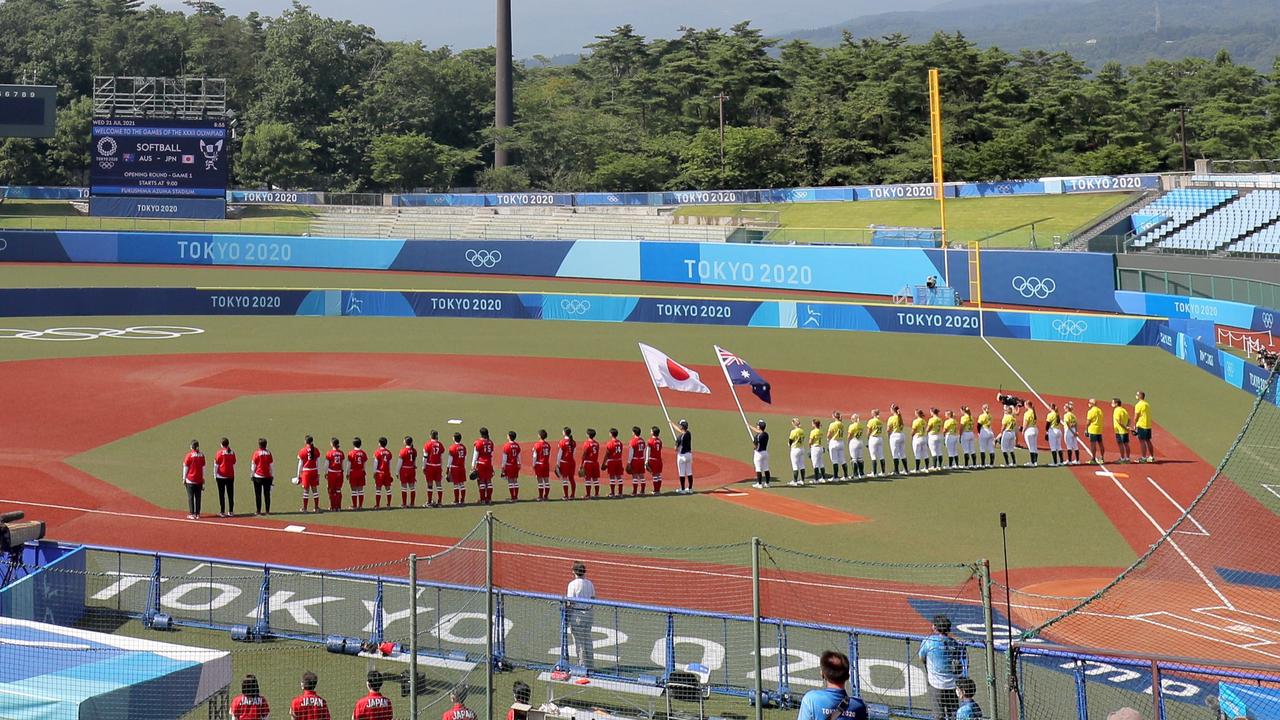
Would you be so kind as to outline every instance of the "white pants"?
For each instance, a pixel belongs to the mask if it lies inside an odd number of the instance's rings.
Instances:
[[[1052,452],[1059,452],[1062,448],[1062,444],[1061,440],[1062,436],[1062,432],[1061,428],[1050,428],[1047,432],[1047,439],[1049,450]]]
[[[959,436],[952,434],[948,434],[944,437],[946,449],[946,453],[949,458],[954,458],[958,456]]]
[[[1062,449],[1065,451],[1073,451],[1077,450],[1077,434],[1069,428],[1063,428],[1063,445]]]
[[[753,451],[753,462],[756,473],[770,472],[769,459],[769,454],[767,450],[765,451]]]
[[[805,450],[802,446],[801,448],[792,448],[790,451],[790,458],[793,471],[805,470]]]
[[[975,438],[973,432],[966,432],[960,435],[960,440],[962,451],[966,454],[973,454],[975,451]]]
[[[693,473],[693,457],[692,453],[683,453],[677,455],[677,472],[678,476],[691,476]]]
[[[825,452],[825,447],[819,445],[809,447],[810,460],[815,471],[824,467],[823,457]]]
[[[912,451],[913,457],[917,460],[924,460],[928,458],[927,440],[925,436],[921,435],[912,436]]]
[[[899,432],[890,433],[888,440],[891,458],[901,460],[906,458],[905,446],[903,433]]]
[[[979,437],[980,447],[980,452],[987,453],[995,453],[995,440],[994,433],[988,428],[981,428]]]
[[[864,445],[864,441],[859,438],[855,438],[849,441],[849,457],[852,462],[858,462],[862,461]]]
[[[937,433],[930,433],[928,436],[928,444],[930,453],[932,457],[942,457],[943,453],[943,439],[941,434]]]
[[[1024,429],[1023,434],[1028,450],[1033,453],[1038,452],[1038,440],[1039,432],[1037,427],[1033,426],[1029,426]]]
[[[884,459],[884,455],[883,446],[884,442],[882,437],[878,435],[873,435],[868,440],[867,445],[869,457],[873,461],[879,461]]]
[[[1002,452],[1012,452],[1016,450],[1016,433],[1012,430],[1002,431],[1000,446]]]
[[[838,438],[829,440],[828,447],[828,452],[833,465],[847,463],[846,449],[844,443],[841,439]]]

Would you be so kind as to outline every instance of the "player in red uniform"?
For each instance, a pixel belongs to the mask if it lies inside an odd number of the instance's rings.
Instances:
[[[622,486],[624,470],[624,446],[618,437],[619,433],[618,428],[610,428],[610,439],[606,442],[604,450],[604,469],[609,479],[610,497],[618,497],[622,495]]]
[[[464,704],[465,696],[465,690],[461,687],[454,690],[451,694],[451,699],[454,704],[442,714],[441,720],[477,720],[477,714]]]
[[[346,456],[340,447],[340,440],[334,436],[331,440],[331,448],[326,454],[326,482],[329,501],[329,508],[332,512],[341,510],[343,498],[342,490],[344,481]]]
[[[198,440],[192,440],[189,452],[184,456],[182,470],[182,479],[188,500],[189,510],[188,519],[199,519],[201,508],[201,500],[204,482],[205,457],[199,448]]]
[[[399,452],[397,472],[401,486],[402,507],[416,506],[416,472],[418,451],[414,446],[412,437],[407,435],[404,439],[404,446]]]
[[[663,443],[660,437],[660,428],[654,425],[651,429],[651,437],[647,442],[646,468],[652,476],[654,491],[655,495],[660,494],[662,482],[663,461],[662,457]]]
[[[274,459],[265,438],[258,438],[258,449],[251,455],[251,479],[254,489],[256,514],[260,515],[264,514],[270,514]]]
[[[547,439],[547,432],[544,428],[538,431],[539,440],[533,444],[533,469],[537,484],[539,501],[547,501],[549,494],[549,477],[551,472],[550,461],[551,446]]]
[[[255,675],[249,674],[243,678],[241,687],[242,693],[232,700],[230,706],[230,715],[233,720],[268,720],[270,713],[270,707],[265,697],[261,695],[258,681]]]
[[[599,484],[601,472],[600,455],[600,443],[595,439],[596,433],[595,428],[587,428],[587,438],[583,444],[583,453],[581,463],[582,472],[584,479],[584,497],[599,497]]]
[[[315,689],[318,683],[318,679],[315,673],[308,671],[303,674],[301,682],[303,693],[293,699],[290,709],[290,719],[295,720],[332,720],[326,701],[315,693]]]
[[[385,495],[387,508],[391,506],[391,496],[392,476],[391,467],[393,456],[391,452],[387,447],[388,439],[384,436],[378,439],[378,447],[374,453],[374,476],[375,508],[381,508],[383,495]]]
[[[392,720],[393,716],[392,702],[380,693],[380,689],[383,683],[383,674],[376,670],[369,670],[367,677],[367,687],[369,691],[367,695],[357,701],[352,716],[352,720]]]
[[[308,501],[314,499],[315,512],[321,512],[319,500],[319,473],[318,464],[321,453],[314,445],[314,438],[310,435],[306,435],[304,441],[304,445],[297,454],[298,462],[296,473],[302,492],[302,512],[307,512]]]
[[[445,451],[445,446],[438,438],[438,431],[432,429],[430,433],[430,439],[424,444],[423,451],[424,462],[423,471],[427,489],[427,507],[441,507],[443,499],[443,466]]]
[[[632,426],[633,436],[628,445],[626,465],[632,479],[632,495],[646,495],[645,462],[647,447],[641,435],[642,431],[639,426]]]
[[[518,502],[519,488],[518,480],[521,468],[521,454],[522,450],[520,444],[516,441],[517,433],[513,430],[508,432],[508,440],[502,448],[502,462],[501,475],[507,482],[510,502]]]
[[[493,460],[494,444],[490,438],[487,427],[480,427],[479,432],[480,436],[473,444],[473,452],[471,461],[473,473],[476,477],[479,490],[480,502],[486,505],[492,504],[492,482],[494,474]]]
[[[368,462],[368,455],[362,448],[362,439],[357,436],[352,440],[353,448],[347,453],[348,473],[348,479],[351,489],[353,508],[362,510],[364,501],[364,488],[366,484],[366,466]]]
[[[234,515],[234,469],[236,462],[236,456],[234,452],[229,446],[229,438],[223,437],[220,444],[221,446],[214,458],[215,472],[215,481],[217,486],[220,508],[219,517],[230,517]]]
[[[576,466],[575,453],[577,444],[573,437],[571,428],[565,426],[563,430],[564,435],[559,442],[557,451],[556,472],[562,483],[563,496],[565,500],[576,498],[576,483],[575,470]]]
[[[453,487],[455,505],[465,504],[466,484],[466,448],[462,443],[462,434],[456,431],[453,435],[453,442],[447,449],[448,477]]]

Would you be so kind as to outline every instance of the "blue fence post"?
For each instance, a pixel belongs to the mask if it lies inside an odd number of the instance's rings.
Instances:
[[[501,590],[496,590],[495,595],[495,616],[494,631],[496,634],[494,648],[494,654],[493,661],[496,667],[501,667],[496,663],[501,663],[505,657],[505,596]]]
[[[149,626],[157,613],[160,611],[160,599],[161,569],[162,563],[161,556],[157,553],[154,557],[153,569],[149,583],[147,603],[143,615],[143,624]]]
[[[1165,707],[1161,673],[1158,661],[1154,659],[1151,661],[1152,673],[1152,692],[1154,699],[1155,720],[1165,720]]]
[[[908,691],[906,694],[907,711],[909,715],[914,711],[913,695],[910,691],[911,645],[911,640],[908,638],[904,638],[904,666],[907,668],[906,675]]]
[[[384,591],[383,580],[380,576],[376,582],[373,615],[373,633],[370,638],[370,642],[376,644],[381,644],[384,636]],[[415,607],[411,607],[411,612],[417,611]]]
[[[848,638],[848,652],[851,688],[853,696],[860,696],[859,649],[859,640],[857,634],[850,632]],[[909,683],[909,669],[908,671],[908,685]]]
[[[667,613],[666,632],[666,644],[664,681],[668,679],[671,673],[676,669],[675,634],[675,622],[673,613]]]
[[[614,636],[615,638],[619,637],[620,611],[616,605],[613,609],[613,624]],[[615,673],[621,674],[621,650],[615,650]]]
[[[1087,682],[1084,670],[1084,662],[1077,659],[1074,674],[1077,703],[1077,714],[1078,720],[1089,720],[1088,711],[1086,686]]]
[[[788,641],[785,624],[779,621],[778,630],[778,694],[780,698],[790,693],[789,682]]]
[[[569,667],[568,640],[568,601],[560,600],[560,657],[557,665],[557,669],[567,670]]]
[[[255,636],[262,638],[269,634],[270,630],[270,607],[269,603],[270,599],[270,570],[269,566],[264,566],[259,598],[258,617],[254,629]]]

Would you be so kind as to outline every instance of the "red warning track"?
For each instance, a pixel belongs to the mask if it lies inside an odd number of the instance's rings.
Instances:
[[[191,522],[67,465],[66,457],[247,394],[332,390],[409,389],[504,395],[517,386],[527,398],[581,398],[588,387],[594,401],[646,404],[650,401],[644,368],[638,363],[537,358],[434,355],[292,353],[111,357],[9,362],[0,375],[0,397],[22,413],[0,413],[0,496],[20,508],[26,503],[55,525],[60,540],[332,569],[403,558],[409,553],[429,554],[456,542],[450,538],[312,527],[300,534],[273,520]],[[1228,611],[1221,622],[1199,615],[1182,618],[1193,610],[1223,604],[1214,589],[1225,586],[1213,566],[1268,570],[1275,564],[1264,542],[1230,547],[1209,542],[1214,534],[1229,532],[1232,519],[1280,537],[1276,518],[1237,488],[1232,518],[1203,518],[1205,534],[1177,536],[1213,583],[1203,582],[1189,570],[1132,594],[1123,611],[1090,614],[1065,626],[1053,639],[1114,648],[1233,659],[1257,659],[1272,646],[1264,631],[1241,637],[1239,617]],[[914,632],[925,630],[924,618],[907,603],[912,598],[973,605],[979,589],[962,569],[929,585],[780,570],[766,568],[765,607],[774,616]],[[1157,427],[1158,450],[1169,462],[1151,466],[1110,466],[1129,477],[1098,476],[1093,465],[1074,468],[1075,475],[1134,548],[1141,553],[1180,514],[1213,470]],[[740,613],[750,611],[744,566],[733,560],[645,559],[618,552],[571,552],[598,564],[597,578],[608,586],[629,588],[627,600]],[[831,398],[884,398],[906,407],[977,405],[993,394],[987,389],[769,370],[769,375],[783,399],[770,412],[822,417],[830,411]],[[519,561],[499,564],[499,581],[507,587],[558,593],[568,554],[531,542],[503,544],[500,552]],[[1056,568],[1016,572],[1014,586],[1086,591],[1115,572],[1104,568]],[[1019,595],[1014,624],[1031,626],[1070,606],[1068,601]],[[801,520],[810,510],[803,503],[768,497],[768,508],[751,492],[724,499]],[[748,467],[735,461],[699,454],[711,470],[713,486],[751,477]],[[687,394],[678,398],[681,408],[723,409],[723,398]],[[1132,615],[1163,612],[1157,621]],[[822,398],[822,407],[796,398]]]

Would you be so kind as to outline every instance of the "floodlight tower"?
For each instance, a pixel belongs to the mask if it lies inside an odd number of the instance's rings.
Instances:
[[[498,136],[495,141],[494,156],[494,168],[508,166],[509,154],[503,143],[502,132],[513,124],[513,88],[511,0],[497,0],[496,53],[496,75],[495,126]]]

